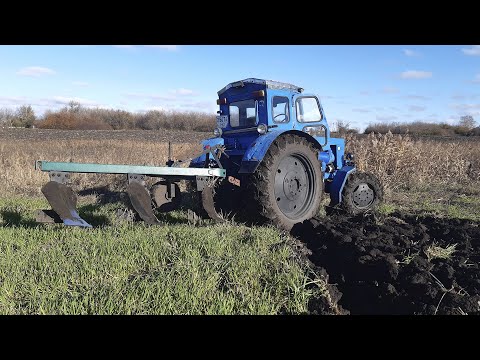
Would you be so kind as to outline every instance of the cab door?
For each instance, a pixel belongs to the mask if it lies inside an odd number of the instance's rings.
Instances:
[[[292,114],[292,98],[286,94],[284,90],[268,89],[267,105],[268,107],[268,125],[272,130],[279,131],[283,132],[292,129],[295,118]]]
[[[295,129],[306,132],[315,137],[319,142],[323,146],[327,144],[330,137],[330,131],[322,108],[318,99],[315,95],[303,94],[298,94],[293,96],[292,110],[295,115]]]

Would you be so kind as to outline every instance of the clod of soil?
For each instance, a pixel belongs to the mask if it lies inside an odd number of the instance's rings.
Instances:
[[[467,220],[421,217],[396,213],[384,218],[377,215],[359,216],[352,218],[336,215],[323,219],[315,218],[295,226],[291,233],[305,244],[311,251],[309,258],[317,267],[326,269],[329,275],[329,282],[336,285],[342,296],[338,303],[352,314],[480,314],[480,224]]]

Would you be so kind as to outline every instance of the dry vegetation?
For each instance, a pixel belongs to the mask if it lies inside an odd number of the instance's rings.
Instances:
[[[86,108],[75,102],[71,102],[68,106],[56,111],[47,110],[43,116],[37,118],[31,106],[22,106],[15,110],[4,108],[0,109],[0,126],[29,128],[34,127],[46,129],[81,130],[123,130],[130,129],[153,130],[167,129],[198,131],[211,131],[215,125],[215,115],[196,111],[171,111],[155,110],[135,113],[121,110],[98,108]]]
[[[377,175],[387,189],[403,189],[424,183],[444,183],[467,184],[480,180],[480,142],[473,139],[469,141],[440,141],[433,139],[414,140],[407,135],[395,135],[388,133],[384,135],[371,133],[367,136],[360,137],[352,135],[347,136],[347,150],[355,155],[357,165],[360,171],[368,171]]]
[[[19,194],[39,195],[41,186],[48,181],[48,174],[34,169],[35,160],[109,163],[114,164],[134,164],[164,166],[168,153],[168,144],[149,141],[129,140],[120,141],[107,139],[81,140],[32,140],[20,142],[15,139],[10,140],[2,140],[0,144],[0,165],[2,169],[0,173],[0,196]],[[72,178],[74,190],[109,185],[115,187],[125,182],[124,175],[105,175],[77,174]],[[198,142],[193,143],[175,143],[171,145],[175,159],[182,159],[190,157],[202,149]]]
[[[475,123],[472,117],[471,121],[460,121],[460,123],[456,125],[452,125],[444,123],[432,123],[417,121],[408,123],[402,122],[403,123],[395,122],[385,122],[370,124],[364,131],[365,134],[374,133],[378,133],[385,134],[389,132],[394,134],[405,135],[407,134],[419,136],[480,136],[480,126],[475,128]]]
[[[48,136],[48,130],[18,130],[16,136],[2,137],[0,144],[0,196],[19,194],[40,194],[40,187],[49,179],[47,174],[34,169],[35,160],[135,164],[163,166],[167,159],[168,150],[166,140],[170,138],[169,133],[163,132],[156,137],[145,138],[141,134],[152,134],[156,132],[125,132],[120,134],[125,139],[120,139],[117,132],[90,132],[91,139],[86,139],[81,131],[77,135],[81,139],[63,137],[65,133],[73,135],[77,132],[51,132],[55,137]],[[379,177],[387,190],[407,189],[415,185],[430,183],[470,184],[480,182],[480,141],[441,141],[424,139],[416,140],[409,137],[388,133],[384,135],[371,133],[367,136],[347,135],[347,150],[355,155],[357,165],[360,171],[371,171]],[[100,175],[78,174],[73,177],[75,190],[91,187],[123,184],[124,178],[120,175]],[[191,134],[190,139],[183,137],[179,140],[173,137],[173,154],[176,159],[186,159],[201,150],[198,136]],[[116,135],[112,139],[107,134]]]
[[[215,116],[206,113],[198,112],[162,111],[155,110],[144,113],[133,113],[121,110],[105,109],[94,109],[80,108],[76,109],[67,108],[54,112],[47,112],[42,120],[36,122],[37,127],[48,129],[69,129],[113,130],[130,129],[154,130],[167,129],[198,131],[210,131],[215,125]]]

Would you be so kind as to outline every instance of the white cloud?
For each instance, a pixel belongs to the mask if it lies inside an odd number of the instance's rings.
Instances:
[[[160,49],[170,51],[175,51],[179,49],[179,46],[177,45],[143,45],[144,47]],[[137,49],[138,45],[113,45],[113,47],[132,50]]]
[[[460,110],[465,110],[480,109],[480,103],[475,104],[471,103],[466,104],[464,103],[457,103],[449,105],[452,106],[450,107]]]
[[[366,113],[371,112],[371,110],[360,108],[353,108],[352,111],[355,112]]]
[[[195,93],[194,91],[189,89],[184,88],[181,88],[177,89],[168,91],[172,94],[182,96],[190,95],[194,95]]]
[[[475,116],[475,117],[480,115],[480,103],[453,103],[455,104],[450,104],[450,107],[456,109],[458,115],[468,115]]]
[[[424,101],[431,100],[431,98],[426,96],[420,95],[408,95],[404,96],[404,98],[416,100],[422,100]]]
[[[385,116],[377,115],[376,118],[379,121],[390,121],[398,119],[398,117],[397,116],[393,116],[387,115]]]
[[[473,56],[480,56],[480,45],[474,45],[469,48],[462,48],[462,52],[466,55]]]
[[[425,110],[427,108],[424,106],[413,105],[409,106],[409,111],[412,112],[420,112]]]
[[[44,67],[36,66],[32,66],[30,67],[25,67],[17,71],[17,75],[28,76],[35,77],[39,77],[43,75],[52,75],[56,73],[54,70]]]
[[[170,51],[174,51],[178,50],[178,45],[143,45],[146,47],[162,49]]]
[[[126,93],[122,96],[132,99],[156,100],[163,100],[174,101],[178,100],[173,94],[169,95],[150,94],[140,93]]]
[[[157,94],[135,93],[136,92],[130,93],[126,93],[122,95],[128,98],[132,98],[150,100],[178,101],[181,97],[184,101],[184,99],[190,96],[197,96],[198,94],[194,91],[190,89],[182,88],[178,88],[180,89],[175,89],[169,90],[167,94]]]
[[[387,94],[394,93],[398,93],[399,91],[399,89],[391,87],[385,87],[382,91],[382,92]]]
[[[424,71],[413,70],[409,70],[401,73],[400,76],[403,79],[421,79],[430,78],[433,76],[432,72]]]
[[[165,107],[161,106],[148,106],[147,108],[140,110],[140,112],[155,111],[165,111],[169,110]]]
[[[79,86],[84,87],[90,85],[86,82],[80,81],[74,81],[73,80],[72,85],[77,86]]]
[[[67,105],[72,101],[80,103],[82,105],[89,106],[93,106],[98,105],[98,103],[92,100],[76,97],[71,97],[55,96],[52,98],[54,103],[63,105]]]
[[[480,83],[480,74],[477,74],[474,79],[474,80],[471,81],[474,83]]]
[[[25,104],[27,103],[27,99],[25,97],[5,96],[0,96],[0,104],[3,105],[11,106],[12,105],[20,105]]]
[[[403,49],[403,53],[407,56],[410,57],[415,57],[420,56],[420,53],[416,51],[409,49]]]

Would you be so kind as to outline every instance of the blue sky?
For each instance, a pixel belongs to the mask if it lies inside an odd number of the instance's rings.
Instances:
[[[46,110],[60,108],[73,99],[85,105],[139,111],[154,109],[198,110],[212,113],[216,111],[216,92],[229,82],[254,77],[293,83],[319,95],[328,119],[332,124],[339,120],[347,121],[354,127],[363,129],[370,123],[382,121],[394,122],[423,121],[456,123],[462,115],[470,114],[480,124],[480,45],[437,46],[386,46],[380,45],[326,46],[204,45],[124,45],[58,46],[0,46],[0,107],[14,108],[24,104],[31,104],[39,116]]]

